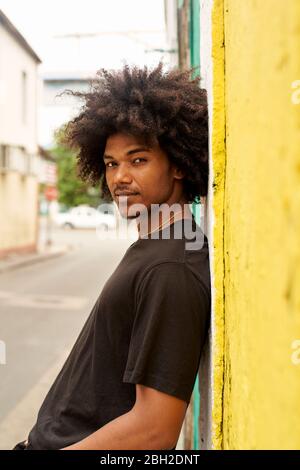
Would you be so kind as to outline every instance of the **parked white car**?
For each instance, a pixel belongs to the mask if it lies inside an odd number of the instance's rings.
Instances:
[[[117,224],[113,205],[105,205],[105,207],[105,211],[91,207],[87,205],[80,205],[70,209],[66,212],[62,212],[57,214],[54,219],[55,224],[59,227],[73,229],[97,228],[109,230],[115,229]],[[109,209],[108,214],[106,210]]]

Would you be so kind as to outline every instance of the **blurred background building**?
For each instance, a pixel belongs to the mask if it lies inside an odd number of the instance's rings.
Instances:
[[[43,87],[42,100],[40,108],[39,131],[39,139],[44,148],[51,148],[54,144],[54,136],[55,132],[63,123],[67,122],[78,109],[78,100],[70,96],[58,96],[67,89],[74,91],[87,91],[89,88],[89,81],[93,78],[92,74],[88,75],[83,72],[72,73],[60,72],[48,72],[41,76]]]
[[[38,66],[41,61],[29,44],[1,10],[0,12],[0,42],[1,46],[0,63],[0,199],[0,216],[1,220],[0,243],[0,256],[11,251],[31,251],[36,249],[38,232],[38,173],[39,155],[37,125],[38,93]]]

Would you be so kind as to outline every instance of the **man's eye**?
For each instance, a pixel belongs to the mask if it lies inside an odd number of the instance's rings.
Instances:
[[[109,162],[104,165],[107,167],[113,167],[115,164],[115,162]],[[137,160],[142,161],[148,161],[144,158],[138,157],[134,159],[133,162],[136,162]]]

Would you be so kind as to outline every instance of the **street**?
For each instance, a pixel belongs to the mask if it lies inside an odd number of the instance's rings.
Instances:
[[[71,249],[59,257],[0,274],[0,319],[1,325],[0,340],[4,342],[6,351],[6,363],[0,365],[1,380],[0,397],[0,449],[10,449],[18,442],[25,439],[34,423],[41,403],[62,366],[85,322],[106,280],[112,272],[133,240],[98,240],[95,230],[66,231],[55,229],[52,234],[54,244],[68,244]]]

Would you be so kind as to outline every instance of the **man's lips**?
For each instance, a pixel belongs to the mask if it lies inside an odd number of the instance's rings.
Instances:
[[[120,196],[129,196],[136,195],[139,193],[133,192],[115,192],[115,195],[119,197]]]

